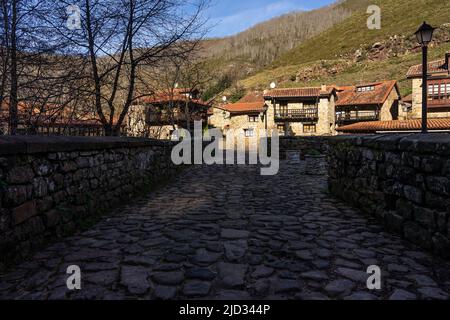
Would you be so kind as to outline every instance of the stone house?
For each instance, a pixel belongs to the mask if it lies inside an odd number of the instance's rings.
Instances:
[[[393,80],[387,80],[374,83],[363,84],[355,86],[343,86],[337,87],[337,94],[338,98],[336,104],[336,127],[364,121],[386,121],[397,120],[401,111],[399,109],[399,101],[401,97],[397,81]]]
[[[449,68],[450,60],[450,52],[447,52],[444,58],[439,60],[433,61],[428,64],[428,118],[450,118],[450,72]],[[407,73],[407,78],[412,80],[412,90],[411,109],[409,117],[411,119],[420,119],[422,112],[422,64],[412,66]]]
[[[390,132],[421,132],[422,104],[422,64],[411,66],[407,73],[407,78],[412,80],[412,93],[401,100],[400,104],[398,120],[388,121],[363,122],[342,126],[338,130],[343,133],[367,133]],[[428,108],[428,130],[432,132],[448,132],[450,129],[450,72],[449,68],[450,60],[450,52],[447,52],[442,60],[431,61],[428,65],[428,86],[427,90]]]
[[[260,136],[260,130],[266,129],[269,135],[274,127],[273,117],[273,113],[267,105],[262,94],[253,91],[235,103],[225,103],[212,107],[209,111],[208,124],[213,127],[220,129],[225,137],[226,137],[231,128],[234,132],[234,135],[242,135],[245,139],[246,146],[257,146]]]
[[[209,124],[219,128],[224,132],[230,128],[244,131],[247,138],[252,138],[257,128],[265,128],[270,135],[273,129],[278,129],[279,135],[290,136],[324,136],[337,135],[337,127],[365,121],[386,121],[398,119],[400,94],[398,86],[395,80],[352,86],[323,85],[319,87],[289,88],[276,89],[265,91],[263,95],[256,93],[249,94],[235,104],[223,104],[210,109]]]
[[[127,132],[129,136],[140,137],[145,137],[159,139],[171,139],[173,132],[178,129],[183,128],[192,130],[193,122],[202,120],[206,123],[209,105],[200,99],[198,90],[182,89],[177,88],[170,92],[158,92],[153,95],[144,97],[135,102],[130,109],[127,118]],[[187,120],[189,120],[189,128],[187,128]],[[186,117],[186,109],[189,113]]]
[[[75,109],[65,105],[50,103],[39,102],[37,101],[31,102],[19,101],[17,108],[17,133],[21,135],[55,135],[78,136],[101,136],[105,135],[103,124],[97,118],[96,112],[88,109],[84,110]],[[5,135],[9,133],[9,103],[6,99],[0,106],[0,135]],[[125,134],[125,126],[121,126],[120,132]],[[116,116],[113,123],[117,123]]]
[[[269,122],[277,129],[280,135],[291,136],[300,136],[333,135],[335,132],[335,110],[337,98],[337,89],[333,86],[322,85],[321,87],[298,88],[280,89],[274,89],[264,93],[264,98],[268,107]]]

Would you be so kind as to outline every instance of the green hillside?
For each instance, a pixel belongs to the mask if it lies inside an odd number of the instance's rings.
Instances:
[[[424,20],[433,25],[443,28],[436,33],[437,42],[430,50],[430,58],[440,58],[444,52],[450,50],[448,24],[450,20],[450,6],[443,1],[439,0],[373,0],[369,2],[364,0],[347,0],[339,5],[351,8],[354,13],[344,21],[336,24],[320,34],[304,42],[297,47],[285,53],[267,68],[240,82],[246,88],[266,88],[271,81],[277,81],[280,86],[286,87],[290,86],[313,85],[321,83],[329,83],[348,84],[359,82],[376,81],[386,79],[396,79],[400,81],[403,95],[409,93],[409,83],[404,79],[409,66],[420,62],[420,57],[413,33]],[[368,3],[380,6],[382,18],[382,26],[380,30],[369,30],[366,23],[369,16],[366,12]],[[394,36],[402,42],[391,47],[391,51],[386,50],[388,57],[371,60],[363,54],[369,54],[373,45],[379,42],[391,44]],[[314,76],[304,79],[295,79],[296,75],[303,70],[316,69],[320,70],[321,64],[323,69],[336,67],[337,73]],[[353,61],[356,50],[362,51],[362,57],[357,61]],[[392,49],[400,52],[393,54]]]

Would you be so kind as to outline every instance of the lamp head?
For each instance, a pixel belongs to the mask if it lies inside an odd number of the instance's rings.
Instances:
[[[433,33],[436,28],[434,28],[430,25],[425,22],[423,22],[423,23],[415,33],[416,37],[418,41],[422,46],[426,46],[431,42],[433,37]]]

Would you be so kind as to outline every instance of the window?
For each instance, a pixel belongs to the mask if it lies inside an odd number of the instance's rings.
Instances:
[[[364,87],[359,87],[357,88],[357,92],[364,92],[373,91],[375,90],[375,86],[362,86]]]
[[[278,133],[280,136],[284,136],[285,134],[285,125],[283,124],[277,124],[277,129]]]
[[[245,137],[253,137],[254,135],[254,130],[252,129],[244,129]]]
[[[450,99],[450,83],[444,82],[442,82],[437,83],[432,83],[428,85],[428,90],[429,100]]]
[[[278,124],[277,126],[277,130],[281,133],[282,132],[284,132],[285,128],[284,124]]]
[[[316,124],[304,124],[303,127],[303,132],[306,133],[316,133]]]
[[[258,122],[258,116],[252,115],[250,116],[248,116],[248,122]]]

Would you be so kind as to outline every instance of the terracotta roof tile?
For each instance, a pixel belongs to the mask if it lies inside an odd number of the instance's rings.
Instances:
[[[275,98],[298,97],[310,97],[327,96],[331,96],[336,89],[332,86],[327,86],[325,90],[320,87],[291,88],[281,89],[274,89],[269,91],[264,94],[265,97],[270,98]]]
[[[345,106],[366,105],[370,105],[383,104],[387,99],[394,88],[396,88],[399,93],[396,80],[389,80],[376,83],[372,83],[355,86],[345,86],[337,87],[337,93],[338,99],[335,106]],[[358,92],[356,88],[363,87],[370,87],[374,86],[374,90],[370,91]]]
[[[264,101],[262,102],[242,103],[240,102],[232,104],[227,104],[219,106],[218,108],[228,111],[231,113],[256,113],[263,112],[265,107],[265,103]]]
[[[402,101],[408,103],[412,103],[412,94],[410,94],[402,98]]]
[[[348,133],[373,133],[381,131],[412,131],[421,130],[421,119],[414,119],[412,120],[403,120],[381,121],[361,122],[344,126],[337,128],[337,131]],[[450,118],[438,118],[434,119],[428,119],[428,128],[431,130],[450,130]]]
[[[185,89],[175,89],[172,94],[161,92],[156,93],[152,95],[143,97],[139,99],[136,103],[157,104],[163,104],[173,102],[181,103],[186,101],[186,93]],[[205,107],[209,107],[209,104],[200,99],[190,99],[190,103],[191,102],[200,106]]]
[[[441,73],[447,73],[447,75],[449,71],[445,59],[443,59],[434,61],[428,63],[428,74],[432,74],[430,75]],[[422,64],[411,66],[407,73],[407,77],[410,78],[421,77],[422,75]]]

